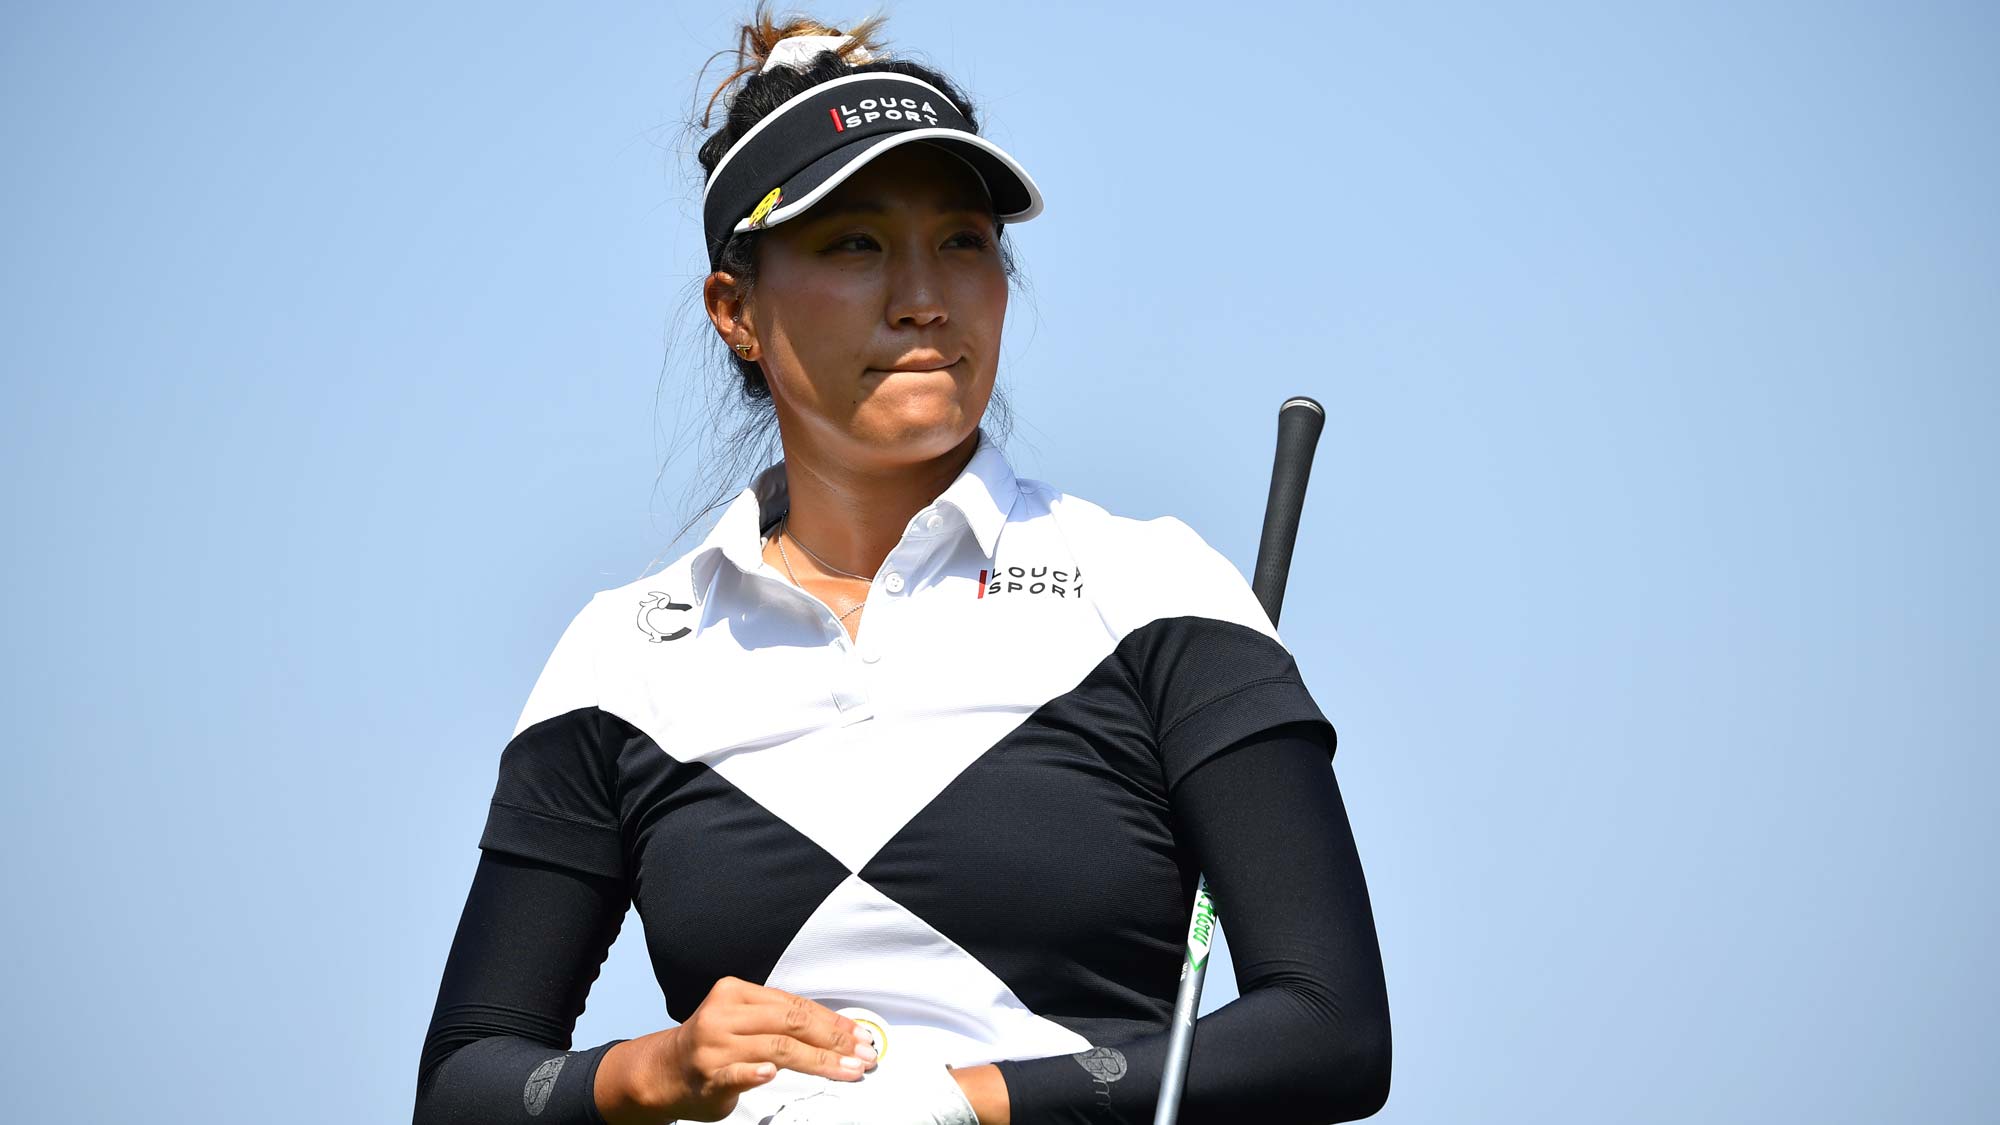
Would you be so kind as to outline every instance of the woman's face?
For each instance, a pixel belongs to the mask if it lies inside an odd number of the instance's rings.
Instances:
[[[728,343],[752,342],[773,396],[788,457],[807,450],[853,469],[883,470],[943,456],[964,444],[979,423],[994,387],[1008,291],[989,199],[981,181],[963,161],[928,145],[909,143],[874,160],[802,215],[766,230],[759,247],[758,276],[747,301],[730,302],[720,274],[710,275],[710,314]]]

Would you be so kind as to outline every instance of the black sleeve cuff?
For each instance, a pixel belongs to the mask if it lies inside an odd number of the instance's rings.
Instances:
[[[1155,620],[1120,641],[1133,686],[1151,719],[1166,784],[1170,790],[1198,766],[1227,749],[1275,727],[1298,723],[1312,724],[1324,733],[1323,743],[1331,754],[1335,731],[1302,683],[1293,657],[1275,637],[1242,624],[1211,618],[1188,616]]]
[[[420,1092],[412,1125],[456,1125],[477,1122],[487,1125],[518,1122],[522,1125],[607,1125],[595,1102],[595,1076],[607,1051],[624,1040],[613,1040],[584,1051],[566,1052],[512,1036],[495,1036],[469,1044],[452,1055]]]
[[[1182,718],[1178,725],[1162,732],[1160,745],[1168,788],[1176,787],[1193,770],[1217,754],[1276,727],[1303,722],[1323,733],[1329,761],[1334,751],[1337,733],[1294,673],[1250,683],[1212,701]]]
[[[602,877],[623,878],[625,872],[617,778],[617,744],[605,741],[603,712],[594,705],[557,715],[522,730],[504,747],[480,847]]]
[[[619,827],[574,820],[503,803],[497,799],[490,803],[488,818],[478,846],[483,850],[507,853],[598,876],[619,879],[624,875],[622,841]]]

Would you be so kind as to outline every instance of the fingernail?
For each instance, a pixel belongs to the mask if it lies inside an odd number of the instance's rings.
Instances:
[[[863,1059],[850,1056],[843,1056],[840,1060],[840,1065],[847,1070],[856,1071],[863,1070],[866,1064]]]
[[[865,1060],[873,1061],[879,1058],[878,1052],[871,1044],[864,1042],[857,1045],[855,1054]]]

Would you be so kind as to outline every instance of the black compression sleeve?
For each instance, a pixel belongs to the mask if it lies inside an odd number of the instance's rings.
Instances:
[[[1241,997],[1199,1020],[1179,1119],[1186,1125],[1249,1121],[1317,1125],[1366,1117],[1381,1108],[1388,1094],[1391,1045],[1385,982],[1365,881],[1329,757],[1330,746],[1322,724],[1291,723],[1252,737],[1197,766],[1172,792],[1173,812],[1207,875],[1229,943]],[[1155,1110],[1168,1037],[1164,1033],[1078,1055],[1000,1063],[1017,1125],[1145,1125]]]
[[[599,1062],[617,1039],[580,1052],[568,1052],[574,1025],[626,913],[628,898],[623,880],[599,877],[495,851],[483,852],[450,952],[421,1058],[414,1117],[414,1125],[498,1125],[507,1121],[547,1125],[606,1125],[595,1104],[594,1081]]]

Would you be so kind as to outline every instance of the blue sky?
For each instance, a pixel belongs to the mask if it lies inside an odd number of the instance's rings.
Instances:
[[[993,136],[1034,171],[1049,210],[1014,232],[1028,282],[1011,307],[1002,379],[1015,409],[1015,468],[1131,515],[1177,514],[1248,570],[1280,400],[1307,392],[1330,408],[1283,619],[1307,681],[1342,734],[1337,767],[1371,886],[1396,1023],[1396,1086],[1381,1121],[1976,1121],[1991,1113],[1996,765],[1995,423],[2000,421],[2000,78],[1994,9],[1977,4],[1074,5],[1021,0],[1002,9],[912,2],[890,8],[889,34],[969,86]],[[37,4],[0,10],[0,464],[12,784],[0,789],[9,1116],[29,1121],[401,1120],[504,740],[557,634],[584,601],[671,558],[694,445],[666,464],[704,394],[690,299],[702,260],[685,125],[703,59],[730,42],[737,7],[686,4],[257,6]],[[592,994],[577,1043],[648,1033],[667,1021],[634,917]]]

